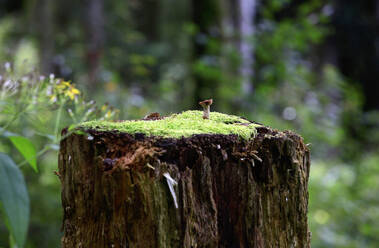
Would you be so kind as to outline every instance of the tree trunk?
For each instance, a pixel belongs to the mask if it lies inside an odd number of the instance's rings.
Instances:
[[[35,8],[34,11],[35,12],[33,17],[37,20],[33,27],[37,35],[39,47],[40,55],[40,62],[41,70],[43,74],[47,75],[54,72],[53,63],[54,52],[55,48],[54,39],[54,16],[55,2],[46,0],[40,0],[30,4]]]
[[[212,96],[222,102],[221,98],[218,93],[218,89],[220,85],[221,65],[221,60],[222,30],[221,1],[215,0],[191,0],[192,14],[192,21],[197,30],[196,34],[193,37],[193,68],[194,88],[193,107],[198,106],[198,102],[204,99],[211,98]]]
[[[87,0],[88,9],[87,10],[86,28],[88,41],[87,52],[86,58],[88,67],[88,81],[90,89],[95,89],[100,80],[101,64],[103,53],[103,49],[105,37],[104,24],[104,5],[103,0]]]
[[[253,76],[254,51],[252,38],[255,32],[254,19],[255,18],[256,6],[257,5],[256,0],[239,0],[240,18],[240,25],[239,29],[241,37],[240,49],[240,53],[242,58],[241,72],[243,79],[243,83],[242,85],[245,93],[252,93],[253,85],[251,79]]]
[[[310,247],[310,237],[307,224],[308,192],[307,188],[310,165],[309,151],[299,136],[291,132],[280,132],[261,126],[256,137],[248,141],[243,140],[235,135],[202,134],[180,139],[169,138],[149,137],[139,134],[133,135],[112,131],[103,131],[87,130],[88,135],[73,134],[62,140],[59,158],[59,173],[62,184],[62,202],[64,211],[62,247],[263,247]]]

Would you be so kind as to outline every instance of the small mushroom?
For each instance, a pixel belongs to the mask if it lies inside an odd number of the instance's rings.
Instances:
[[[212,105],[213,101],[213,99],[207,99],[209,100],[205,100],[201,102],[198,103],[203,107],[203,119],[209,119],[210,111],[210,105]]]

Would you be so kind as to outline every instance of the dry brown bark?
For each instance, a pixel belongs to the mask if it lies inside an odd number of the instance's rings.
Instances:
[[[147,137],[141,134],[133,135],[115,132],[100,132],[93,130],[87,130],[91,137],[74,133],[62,141],[59,159],[59,171],[62,184],[62,202],[64,211],[62,247],[69,247],[242,247],[310,247],[309,229],[307,224],[308,194],[307,188],[310,164],[309,151],[299,136],[291,132],[280,132],[264,127],[260,127],[257,136],[249,141],[244,141],[234,135],[196,135],[189,138],[174,139],[168,138]],[[178,208],[176,207],[166,179],[163,174],[167,172],[179,183],[175,186]]]

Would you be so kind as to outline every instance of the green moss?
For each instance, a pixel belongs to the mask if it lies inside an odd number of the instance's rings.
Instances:
[[[244,139],[248,139],[254,136],[256,132],[255,128],[259,124],[254,124],[237,116],[223,114],[216,112],[211,112],[209,121],[202,118],[202,111],[186,111],[179,114],[174,114],[161,120],[152,121],[134,120],[121,122],[99,121],[91,121],[82,123],[77,127],[85,129],[95,129],[101,131],[106,131],[115,130],[132,134],[137,133],[143,133],[149,136],[156,136],[177,138],[184,137],[188,137],[195,134],[236,134]],[[248,125],[241,125],[241,123],[251,123]]]

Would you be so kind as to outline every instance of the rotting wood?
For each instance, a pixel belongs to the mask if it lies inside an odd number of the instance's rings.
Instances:
[[[291,132],[281,132],[264,127],[259,127],[257,136],[249,141],[243,140],[235,135],[196,135],[182,139],[150,137],[140,134],[133,135],[110,131],[86,130],[92,139],[85,135],[73,134],[62,140],[59,158],[59,172],[62,185],[62,202],[64,213],[62,247],[226,247],[310,247],[310,237],[307,222],[308,198],[308,181],[310,165],[309,152],[301,137]],[[177,208],[163,173],[168,173],[179,184],[174,187],[178,202]]]

